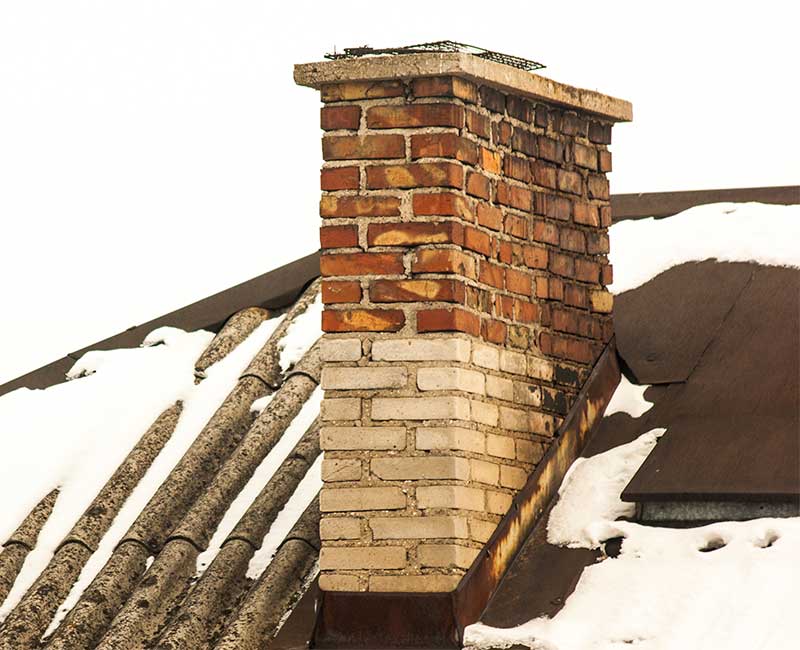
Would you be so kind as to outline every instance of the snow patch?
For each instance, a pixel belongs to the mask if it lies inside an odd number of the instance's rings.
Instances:
[[[614,283],[608,287],[612,293],[619,294],[642,285],[660,273],[672,267],[686,262],[713,259],[730,262],[756,262],[766,265],[800,267],[800,205],[769,205],[757,203],[719,203],[698,206],[664,219],[625,220],[612,225],[609,231],[611,246],[610,260],[614,269]]]
[[[320,293],[304,312],[297,317],[289,326],[285,335],[281,341],[280,366],[284,372],[300,360],[303,355],[316,341],[321,335],[321,322],[323,306]]]
[[[609,523],[620,517],[631,517],[635,511],[634,504],[621,501],[620,494],[648,455],[666,429],[658,428],[640,436],[634,441],[589,458],[578,458],[571,466],[560,487],[558,500],[550,514],[547,527],[549,543],[574,548],[598,548],[602,541],[615,535],[609,533]]]
[[[251,405],[250,410],[252,413],[256,413],[260,415],[267,407],[274,397],[275,393],[273,392],[255,400]]]
[[[603,416],[609,416],[615,413],[622,412],[626,413],[634,418],[638,418],[652,408],[654,403],[644,399],[644,392],[652,386],[648,384],[640,385],[631,383],[623,373],[619,384],[609,402]]]
[[[248,338],[225,358],[209,368],[207,380],[194,384],[194,363],[215,335],[204,331],[187,333],[172,329],[159,335],[164,344],[141,348],[89,352],[70,370],[70,375],[89,375],[42,390],[21,389],[0,398],[0,432],[14,440],[3,445],[14,452],[0,457],[0,493],[15,497],[0,499],[0,539],[6,539],[42,496],[58,485],[61,491],[52,512],[0,611],[2,621],[49,562],[55,549],[129,452],[160,413],[180,399],[184,406],[174,433],[125,503],[80,575],[50,629],[54,629],[108,559],[114,547],[235,384],[242,372],[275,328],[276,320],[263,322]]]

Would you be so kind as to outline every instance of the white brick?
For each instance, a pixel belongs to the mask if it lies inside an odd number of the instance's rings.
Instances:
[[[556,419],[552,416],[536,411],[531,410],[528,414],[529,420],[530,431],[538,434],[544,436],[552,437],[555,433],[557,426]]]
[[[481,550],[453,544],[423,544],[418,547],[417,552],[417,557],[421,566],[426,567],[442,567],[468,569]]]
[[[326,482],[347,481],[356,481],[360,479],[362,471],[361,461],[357,459],[338,459],[324,458],[322,463],[321,474],[322,480]]]
[[[416,491],[417,504],[420,509],[441,508],[450,508],[480,511],[484,511],[484,493],[482,489],[460,486],[431,486],[427,487],[418,487]]]
[[[486,391],[489,396],[508,401],[512,401],[514,396],[513,382],[508,379],[492,375],[488,375],[486,378]]]
[[[468,362],[470,355],[470,343],[467,339],[455,338],[429,339],[420,338],[400,339],[380,340],[373,342],[371,355],[373,360],[396,361],[451,361]]]
[[[517,431],[522,431],[526,432],[530,430],[528,411],[501,406],[499,409],[499,426],[502,428]]]
[[[324,390],[364,390],[382,388],[399,388],[407,385],[408,375],[407,370],[402,367],[326,367],[322,369],[321,386]]]
[[[370,518],[369,523],[374,539],[418,539],[451,538],[467,539],[468,535],[468,528],[467,521],[464,517],[452,516],[415,516],[413,517],[392,517]]]
[[[541,392],[538,386],[524,382],[515,381],[513,382],[514,392],[514,402],[520,405],[535,406],[541,406]]]
[[[526,375],[526,356],[522,353],[510,350],[502,350],[500,353],[500,368],[502,371],[520,375]]]
[[[514,489],[521,489],[526,484],[528,476],[527,472],[523,469],[506,465],[502,465],[500,473],[500,483],[502,487],[506,487]]]
[[[499,415],[498,406],[477,400],[472,400],[470,404],[471,408],[471,417],[473,421],[490,426],[497,426]]]
[[[470,459],[471,480],[481,483],[493,485],[499,485],[499,465],[486,461],[475,459]]]
[[[361,418],[361,398],[352,398],[330,399],[322,399],[321,406],[321,419],[326,421],[343,420],[357,420]]]
[[[401,547],[333,547],[327,546],[322,548],[319,560],[320,570],[345,569],[395,569],[404,568],[406,564],[406,550]]]
[[[550,361],[536,357],[530,356],[527,359],[527,374],[531,377],[547,381],[551,381],[553,377],[553,365]]]
[[[493,434],[487,434],[487,453],[492,456],[500,457],[510,459],[514,459],[516,454],[515,449],[514,439],[508,436],[505,436]]]
[[[468,451],[482,454],[485,450],[485,433],[460,427],[419,427],[416,431],[416,449],[421,450],[453,450]]]
[[[407,500],[406,495],[398,487],[370,487],[348,488],[334,488],[324,487],[320,493],[320,508],[322,512],[341,512],[375,510],[389,510],[405,508]]]
[[[320,535],[322,540],[351,539],[359,539],[361,535],[361,519],[346,517],[323,517],[320,522]]]
[[[442,396],[440,397],[379,398],[372,399],[372,408],[371,415],[373,420],[428,420],[449,419],[470,420],[470,407],[469,402],[466,398],[458,396]]]
[[[461,578],[460,574],[427,574],[423,575],[374,575],[369,577],[369,592],[395,592],[404,593],[427,592],[450,592],[455,590],[459,583]]]
[[[505,515],[511,507],[512,501],[512,497],[508,494],[497,492],[487,491],[486,496],[486,507],[487,511],[493,514]]]
[[[404,449],[406,445],[406,429],[402,427],[322,427],[320,431],[320,444],[322,449],[331,451],[338,450],[397,450]]]
[[[352,575],[340,574],[321,574],[319,578],[319,588],[324,591],[365,591],[360,582],[359,577]]]
[[[469,519],[470,538],[473,540],[482,543],[487,542],[496,528],[496,524],[490,521],[478,519]]]
[[[320,346],[320,357],[322,361],[357,361],[361,358],[362,350],[360,339],[331,339],[323,336]]]
[[[422,456],[420,457],[399,457],[373,458],[370,462],[370,470],[373,475],[384,480],[410,480],[443,479],[468,480],[470,471],[468,459],[452,456]]]
[[[494,370],[499,370],[499,350],[497,348],[483,344],[475,343],[473,346],[472,359],[475,364],[481,367]]]
[[[419,368],[417,372],[417,384],[419,389],[424,391],[431,390],[458,390],[478,394],[485,394],[485,379],[483,374],[479,372],[462,368]]]
[[[523,439],[517,439],[516,443],[517,459],[527,463],[538,463],[542,458],[544,454],[544,450],[541,443]]]

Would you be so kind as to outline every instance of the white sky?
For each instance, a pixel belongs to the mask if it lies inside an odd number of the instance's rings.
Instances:
[[[614,129],[612,192],[626,192],[796,184],[800,177],[796,82],[798,9],[791,2],[532,2],[346,2],[189,1],[56,1],[3,0],[0,5],[0,346],[0,384],[74,350],[312,252],[317,246],[319,142],[317,95],[292,83],[292,64],[317,60],[334,47],[398,45],[451,38],[547,63],[546,76],[628,99],[634,103],[635,122]]]

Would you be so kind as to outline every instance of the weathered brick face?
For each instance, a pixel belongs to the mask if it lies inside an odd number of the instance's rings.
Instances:
[[[429,77],[406,81],[344,82],[322,87],[323,166],[320,203],[324,313],[322,437],[323,463],[321,587],[328,590],[448,591],[454,588],[551,443],[554,434],[612,332],[608,230],[610,215],[607,173],[611,168],[609,121],[509,94],[456,77]]]

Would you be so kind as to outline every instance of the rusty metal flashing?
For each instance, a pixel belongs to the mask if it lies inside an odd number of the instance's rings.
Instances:
[[[614,338],[599,358],[557,434],[557,438],[527,482],[514,499],[511,507],[455,590],[447,593],[430,593],[320,592],[311,644],[313,648],[342,650],[346,648],[369,650],[446,648],[459,648],[465,627],[478,620],[519,550],[554,497],[569,467],[579,455],[602,418],[603,413],[621,377]]]

